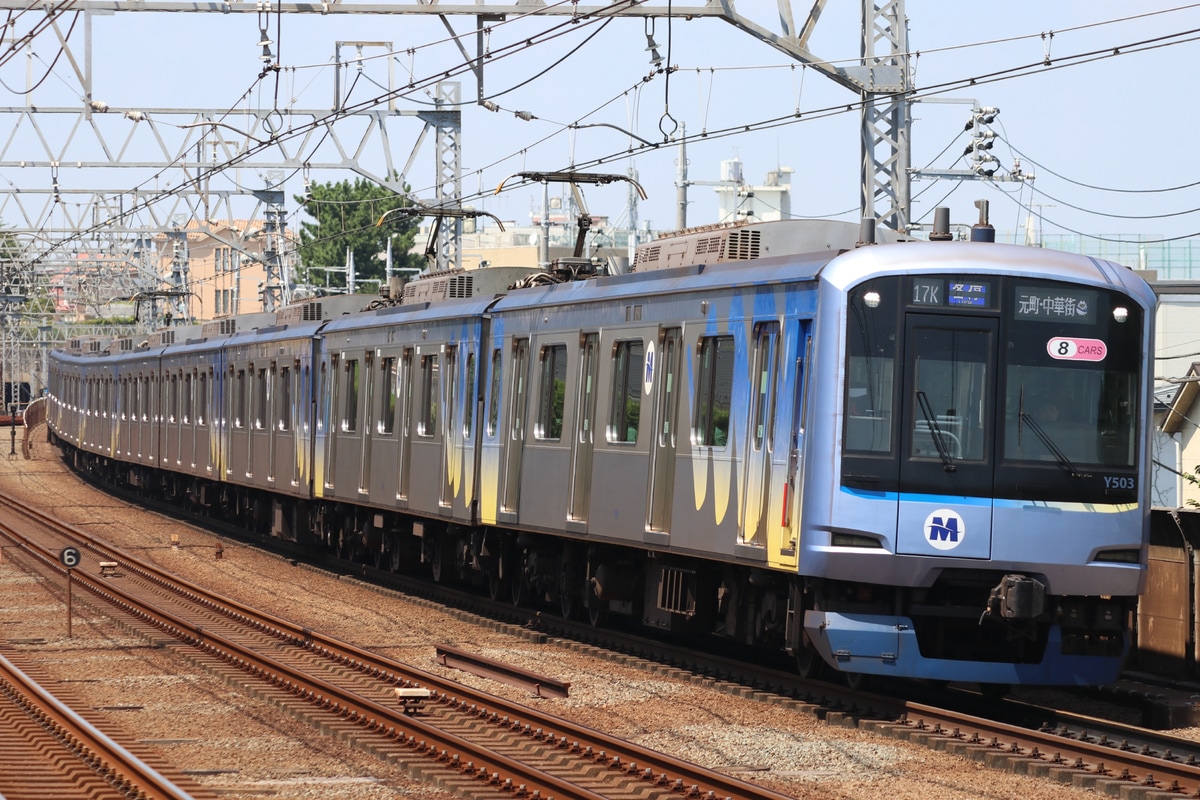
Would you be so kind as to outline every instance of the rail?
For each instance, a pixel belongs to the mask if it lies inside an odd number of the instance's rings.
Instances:
[[[37,719],[40,727],[45,729],[79,760],[83,773],[96,775],[94,797],[141,797],[147,800],[191,800],[192,796],[95,727],[41,686],[6,657],[0,653],[0,683],[5,693]],[[34,788],[35,793],[53,793],[50,786],[40,785]],[[63,785],[59,790],[82,791],[83,787]],[[47,753],[38,751],[37,762],[47,761]],[[19,766],[14,763],[5,763],[6,769],[15,771]],[[5,796],[16,799],[17,795],[11,793]],[[6,753],[6,757],[18,754]]]

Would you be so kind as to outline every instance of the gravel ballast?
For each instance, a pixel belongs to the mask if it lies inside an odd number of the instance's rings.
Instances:
[[[218,537],[128,505],[83,484],[43,442],[32,459],[0,461],[0,485],[5,491],[133,554],[239,601],[350,642],[511,699],[537,703],[556,714],[801,798],[1023,798],[1027,800],[1065,800],[1100,797],[1100,793],[986,767],[981,763],[859,729],[829,725],[786,704],[756,701],[597,657],[585,650],[538,643],[493,626],[480,625],[393,593],[381,592],[224,540],[223,558],[215,559]],[[289,797],[358,800],[399,797],[448,797],[338,740],[331,739],[216,678],[134,638],[77,597],[72,638],[67,639],[64,601],[6,558],[0,566],[0,635],[60,681],[86,682],[84,690],[103,720],[163,752],[164,757],[229,798]],[[571,682],[569,699],[534,699],[520,690],[440,666],[433,657],[438,644],[461,648]]]

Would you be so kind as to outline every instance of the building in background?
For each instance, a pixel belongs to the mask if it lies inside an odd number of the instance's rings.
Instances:
[[[261,311],[263,307],[262,289],[266,285],[267,271],[263,261],[266,239],[263,233],[264,222],[256,220],[234,220],[231,225],[221,225],[201,231],[194,221],[177,233],[159,234],[153,241],[157,273],[163,293],[157,306],[157,316],[163,320],[208,320]]]

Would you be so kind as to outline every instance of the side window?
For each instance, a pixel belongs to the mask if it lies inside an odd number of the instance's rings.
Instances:
[[[268,377],[266,368],[260,368],[256,374],[256,380],[254,388],[254,400],[255,412],[254,427],[257,431],[266,429],[267,424],[268,392]]]
[[[206,412],[209,407],[210,399],[209,395],[210,373],[202,371],[199,375],[199,388],[195,416],[198,425],[202,427],[206,425]],[[189,391],[189,403],[191,401]]]
[[[390,434],[394,432],[395,418],[398,393],[398,378],[397,359],[393,357],[387,357],[380,360],[380,374],[381,374],[379,399],[380,417],[377,424],[378,432],[382,434]]]
[[[184,424],[191,424],[193,417],[193,412],[192,408],[193,400],[193,376],[191,372],[184,375],[184,383],[182,395],[182,404],[181,419]]]
[[[341,430],[345,432],[355,432],[357,425],[359,381],[359,361],[355,359],[348,359],[345,364],[344,370],[345,382],[343,393],[343,407],[341,425]]]
[[[565,343],[541,348],[540,357],[540,368],[538,417],[534,433],[536,439],[556,441],[561,439],[565,397],[565,386],[567,354]]]
[[[439,388],[439,360],[437,355],[428,355],[420,357],[421,389],[418,424],[418,436],[429,437],[435,436],[438,416]]]
[[[450,438],[453,431],[453,419],[456,408],[458,383],[458,347],[453,345],[448,345],[445,349],[444,363],[447,376],[445,413],[444,420],[446,428],[446,437]]]
[[[488,409],[488,416],[486,432],[488,437],[494,437],[497,431],[500,401],[500,394],[502,383],[502,349],[497,348],[492,351],[491,362],[491,381],[489,390]]]
[[[292,386],[293,372],[291,367],[283,366],[279,370],[276,393],[276,420],[277,430],[284,432],[289,431],[292,426],[291,420],[292,408]]]
[[[644,347],[642,340],[616,342],[614,351],[613,374],[613,389],[607,438],[609,442],[624,443],[637,443],[640,418],[640,409],[643,391]]]
[[[719,336],[701,338],[698,349],[699,364],[697,382],[696,414],[693,426],[694,445],[723,448],[727,445],[734,369],[734,340],[732,336]]]
[[[476,354],[471,352],[467,354],[466,371],[466,392],[464,398],[463,436],[465,440],[470,440],[473,434],[474,420],[477,405],[476,374]]]
[[[179,376],[174,373],[170,375],[169,388],[168,413],[167,415],[169,423],[177,423],[179,416]]]
[[[239,429],[245,427],[246,413],[246,393],[247,389],[244,370],[237,370],[234,394],[236,406],[234,412],[234,427]]]

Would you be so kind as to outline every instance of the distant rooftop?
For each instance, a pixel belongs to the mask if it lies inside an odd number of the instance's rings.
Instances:
[[[1106,259],[1137,270],[1153,270],[1157,272],[1157,279],[1161,281],[1200,280],[1200,239],[1192,238],[1162,242],[1160,236],[1131,234],[1110,234],[1101,239],[1070,234],[1041,234],[1041,247]],[[997,242],[1026,244],[1026,231],[997,231]]]

